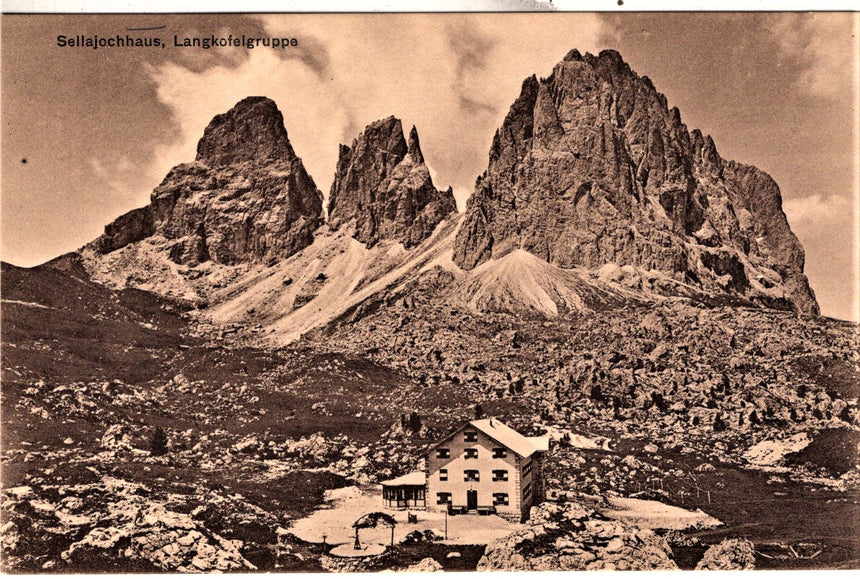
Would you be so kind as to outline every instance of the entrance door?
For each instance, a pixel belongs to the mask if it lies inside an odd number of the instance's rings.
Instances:
[[[467,490],[467,510],[476,510],[478,506],[477,490]]]

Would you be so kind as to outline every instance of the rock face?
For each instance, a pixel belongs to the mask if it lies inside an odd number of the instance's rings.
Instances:
[[[154,235],[163,236],[171,260],[179,264],[193,265],[210,260],[225,264],[286,257],[312,243],[314,230],[322,223],[322,196],[289,142],[282,115],[273,101],[264,97],[248,97],[211,121],[198,144],[196,162],[175,166],[152,194],[150,205],[125,214],[105,228],[105,233],[92,244],[98,253],[105,254]]]
[[[389,117],[370,124],[354,141],[351,147],[341,145],[336,171],[330,194],[328,208],[330,225],[335,228],[355,218],[355,239],[371,246],[386,237],[402,243],[407,248],[418,244],[429,236],[439,222],[456,208],[452,190],[440,192],[434,186],[420,148],[417,131],[414,126],[410,132],[408,142],[404,136],[400,119]]]
[[[532,508],[528,526],[489,544],[477,567],[477,571],[557,571],[580,570],[665,570],[678,568],[672,557],[671,549],[667,542],[649,529],[639,529],[622,522],[603,519],[592,510],[576,503],[569,502],[561,504],[544,503]]]
[[[725,539],[720,543],[709,547],[697,565],[696,570],[750,570],[755,568],[755,556],[753,543],[745,539]]]
[[[594,269],[608,263],[668,272],[678,281],[716,293],[739,295],[767,306],[818,314],[818,307],[803,271],[804,254],[782,211],[779,188],[769,176],[756,168],[721,159],[711,138],[685,128],[677,108],[668,109],[667,102],[647,77],[638,77],[614,50],[583,56],[576,50],[570,52],[547,79],[528,78],[493,141],[487,171],[479,178],[455,246],[454,261],[466,270],[520,248],[563,268],[581,267]]]

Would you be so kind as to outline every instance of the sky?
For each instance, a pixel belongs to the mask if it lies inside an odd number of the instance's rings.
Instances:
[[[649,76],[671,105],[679,107],[684,124],[711,134],[722,157],[754,165],[772,175],[782,189],[784,211],[806,251],[806,272],[825,315],[857,321],[858,149],[858,14],[824,13],[577,13],[524,14],[156,15],[4,15],[0,22],[2,150],[0,259],[29,267],[78,248],[101,234],[105,225],[124,212],[144,205],[172,165],[194,160],[196,143],[211,118],[250,94],[269,96],[279,105],[293,147],[324,194],[329,192],[340,142],[349,144],[368,123],[393,114],[407,127],[417,126],[424,154],[437,188],[452,186],[461,209],[487,164],[490,142],[526,76],[545,77],[571,48],[593,52],[615,48],[639,75]],[[213,35],[294,37],[299,45],[284,50],[267,48],[178,48],[173,40]],[[58,46],[58,35],[113,36],[161,37],[167,48],[76,48]],[[163,27],[149,32],[127,28]]]

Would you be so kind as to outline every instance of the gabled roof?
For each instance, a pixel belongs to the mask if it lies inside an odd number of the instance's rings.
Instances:
[[[535,452],[541,450],[531,439],[522,435],[499,420],[494,418],[485,418],[487,419],[474,420],[468,423],[491,438],[514,452],[524,458],[531,456]]]
[[[416,471],[390,480],[380,482],[384,486],[420,486],[424,485],[426,481],[424,471]]]
[[[499,444],[507,448],[523,458],[527,458],[536,452],[544,452],[548,450],[548,439],[544,437],[525,437],[496,418],[487,418],[468,422],[452,432],[441,441],[431,446],[428,452],[450,439],[455,435],[470,426],[481,432]]]
[[[537,451],[544,452],[549,452],[550,436],[548,435],[542,435],[544,436],[532,437],[527,437],[527,438],[535,448]]]

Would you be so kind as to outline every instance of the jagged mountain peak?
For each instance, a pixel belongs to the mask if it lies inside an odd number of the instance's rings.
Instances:
[[[408,248],[417,245],[427,238],[442,219],[456,209],[452,190],[440,191],[434,186],[421,149],[417,130],[413,125],[407,142],[400,120],[392,116],[370,123],[350,146],[341,145],[337,167],[329,198],[329,223],[334,229],[351,220],[355,221],[354,239],[371,246],[383,239],[398,241]]]
[[[597,56],[572,49],[546,79],[528,77],[492,142],[487,170],[478,181],[455,246],[454,261],[467,270],[521,248],[558,267],[595,269],[609,263],[665,272],[678,281],[715,294],[731,294],[769,306],[817,315],[818,308],[803,271],[803,250],[782,213],[780,191],[772,179],[758,169],[722,160],[712,139],[698,131],[688,131],[677,108],[669,109],[666,97],[658,92],[649,78],[636,74],[616,51],[604,50]]]
[[[415,126],[413,125],[410,132],[407,144],[407,155],[411,156],[416,163],[424,163],[424,157],[420,148],[420,144],[417,130]]]
[[[226,112],[215,116],[206,128],[198,144],[196,162],[173,167],[159,186],[153,190],[150,204],[125,214],[106,226],[104,234],[88,246],[97,256],[109,254],[147,239],[154,252],[177,264],[194,265],[209,261],[228,265],[287,257],[312,243],[314,230],[322,223],[322,195],[289,141],[281,112],[273,101],[265,97],[247,97]],[[147,278],[144,272],[136,272],[132,278]]]
[[[275,160],[292,161],[296,156],[288,138],[287,132],[284,126],[283,116],[274,101],[266,97],[252,96],[240,101],[226,113],[216,115],[205,129],[204,134],[198,143],[196,161],[213,167],[248,162],[263,163]]]

